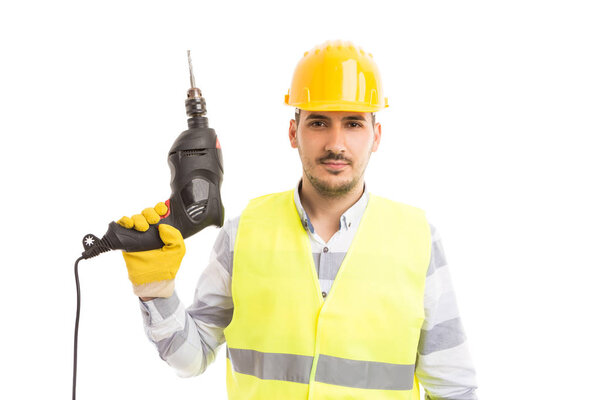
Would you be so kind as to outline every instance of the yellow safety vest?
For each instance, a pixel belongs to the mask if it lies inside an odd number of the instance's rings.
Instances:
[[[341,265],[328,296],[323,299],[309,241],[294,204],[293,190],[253,199],[241,215],[234,250],[232,289],[234,311],[232,320],[224,332],[227,344],[227,388],[230,399],[294,400],[299,399],[419,399],[418,384],[414,375],[420,331],[424,317],[424,285],[431,249],[429,226],[422,211],[413,207],[371,195],[352,243]]]

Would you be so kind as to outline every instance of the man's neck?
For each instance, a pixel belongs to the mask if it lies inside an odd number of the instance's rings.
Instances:
[[[364,180],[362,180],[350,191],[344,195],[339,197],[329,197],[321,195],[303,175],[300,193],[299,193],[301,202],[310,219],[312,224],[338,226],[342,214],[358,201],[362,195],[364,190]]]

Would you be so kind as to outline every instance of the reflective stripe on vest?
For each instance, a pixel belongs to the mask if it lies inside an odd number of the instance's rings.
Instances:
[[[349,387],[368,389],[407,390],[412,389],[415,365],[392,364],[378,362],[353,360],[329,356],[320,354],[316,370],[315,381]],[[312,365],[313,357],[291,354],[267,353],[246,349],[236,349],[227,347],[227,358],[233,360],[232,364],[236,372],[255,376],[261,379],[267,379],[303,383],[308,384]]]
[[[424,283],[430,255],[430,237],[429,226],[421,210],[372,195],[351,245],[342,263],[327,298],[322,298],[308,237],[302,225],[294,204],[293,191],[252,199],[240,218],[234,252],[232,287],[234,310],[232,321],[224,331],[227,344],[227,386],[230,399],[335,399],[339,398],[384,399],[418,399],[419,394],[414,375],[418,341],[423,318]]]

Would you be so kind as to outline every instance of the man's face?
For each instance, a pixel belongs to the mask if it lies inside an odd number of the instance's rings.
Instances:
[[[371,113],[338,111],[310,111],[302,110],[298,126],[295,120],[290,120],[289,134],[290,142],[293,148],[298,148],[305,176],[315,189],[322,195],[328,197],[337,197],[342,196],[350,191],[363,181],[363,176],[371,153],[377,150],[381,136],[381,126],[378,122],[373,126]]]

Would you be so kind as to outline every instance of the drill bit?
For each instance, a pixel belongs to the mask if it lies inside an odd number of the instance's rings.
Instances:
[[[187,50],[188,61],[190,74],[190,80],[191,88],[195,88],[195,79],[194,77],[192,64],[191,57],[191,51],[189,50]]]
[[[191,51],[187,50],[188,61],[190,74],[190,83],[191,87],[188,91],[187,95],[188,99],[194,98],[198,99],[202,97],[202,93],[201,93],[200,89],[196,88],[195,79],[193,72],[193,70],[191,58]]]
[[[190,82],[191,88],[187,91],[186,110],[187,115],[191,118],[188,122],[189,127],[195,126],[196,123],[193,118],[202,117],[206,114],[206,104],[205,100],[202,96],[201,90],[196,87],[191,58],[191,51],[187,50],[188,61],[190,76]]]

